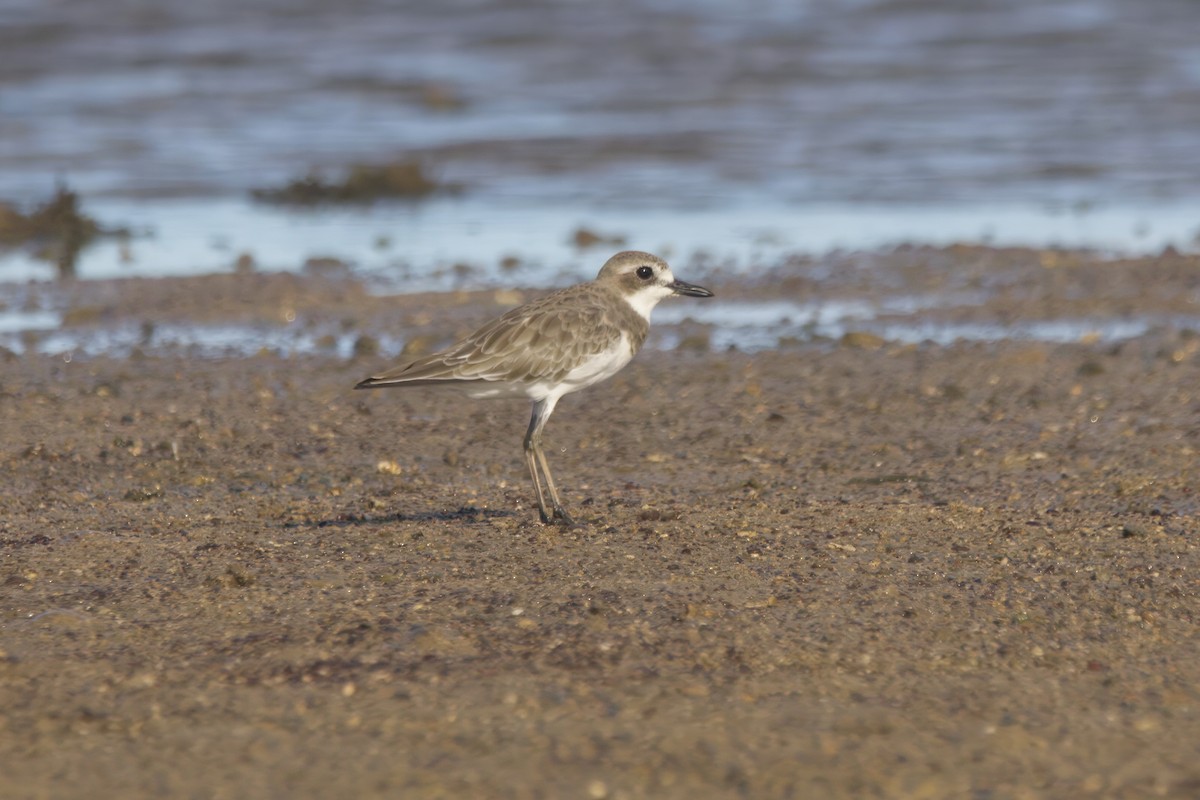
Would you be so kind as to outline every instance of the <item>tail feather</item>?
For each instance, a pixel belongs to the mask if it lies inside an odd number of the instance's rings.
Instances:
[[[353,387],[356,389],[391,388],[389,387],[444,385],[450,383],[463,383],[461,379],[457,380],[453,377],[439,378],[413,378],[378,376],[372,376],[361,381]]]

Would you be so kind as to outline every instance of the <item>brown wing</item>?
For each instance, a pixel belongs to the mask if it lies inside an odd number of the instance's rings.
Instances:
[[[649,325],[624,302],[612,303],[615,297],[593,284],[584,284],[566,289],[507,312],[448,349],[367,379],[359,387],[440,383],[446,381],[509,381],[560,380],[572,369],[590,356],[604,351],[632,326],[631,344],[636,352],[644,340]]]

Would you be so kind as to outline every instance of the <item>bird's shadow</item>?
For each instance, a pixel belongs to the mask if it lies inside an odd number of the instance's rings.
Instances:
[[[480,522],[491,519],[517,516],[516,512],[507,510],[482,509],[471,506],[467,506],[454,510],[431,511],[377,515],[346,513],[340,514],[333,518],[325,519],[287,522],[282,526],[286,529],[339,527],[377,525],[401,522]]]

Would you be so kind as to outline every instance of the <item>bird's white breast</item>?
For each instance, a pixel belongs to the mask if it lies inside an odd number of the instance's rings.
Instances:
[[[551,395],[561,396],[587,387],[611,377],[627,365],[634,355],[628,335],[623,334],[607,349],[589,357],[570,370],[559,383],[541,381],[531,385],[526,392],[531,399],[538,400]]]

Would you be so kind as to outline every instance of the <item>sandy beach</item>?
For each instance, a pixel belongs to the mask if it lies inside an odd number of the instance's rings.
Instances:
[[[420,391],[352,393],[353,383],[388,363],[368,345],[381,329],[422,330],[412,348],[436,346],[534,292],[375,297],[348,278],[255,274],[68,285],[77,325],[102,327],[157,316],[209,320],[328,316],[363,334],[357,357],[269,352],[238,359],[144,350],[121,358],[7,353],[0,379],[0,751],[5,797],[368,797],[623,798],[768,797],[1191,798],[1200,793],[1200,552],[1200,335],[1172,321],[1200,308],[1200,264],[1184,255],[1113,261],[1082,253],[1037,254],[966,247],[878,255],[910,289],[988,277],[984,302],[922,314],[1000,324],[1064,314],[1163,319],[1129,340],[900,342],[873,335],[788,343],[756,353],[709,349],[702,326],[686,325],[674,349],[649,348],[615,379],[563,401],[546,431],[547,449],[566,502],[586,522],[572,529],[540,525],[519,446],[529,409],[522,401],[475,402]],[[893,290],[848,268],[820,286],[781,267],[758,282],[714,283],[718,298],[868,296]]]
[[[0,800],[188,799],[619,800],[1196,800],[1200,794],[1200,5],[1192,0],[959,3],[952,0],[733,3],[323,0],[128,3],[0,2],[0,579]],[[625,248],[654,252],[716,297],[665,299],[641,354],[613,379],[561,400],[544,434],[545,451],[575,528],[541,525],[522,449],[529,403],[471,400],[418,388],[356,393],[360,379],[449,345],[506,310],[583,279]]]

